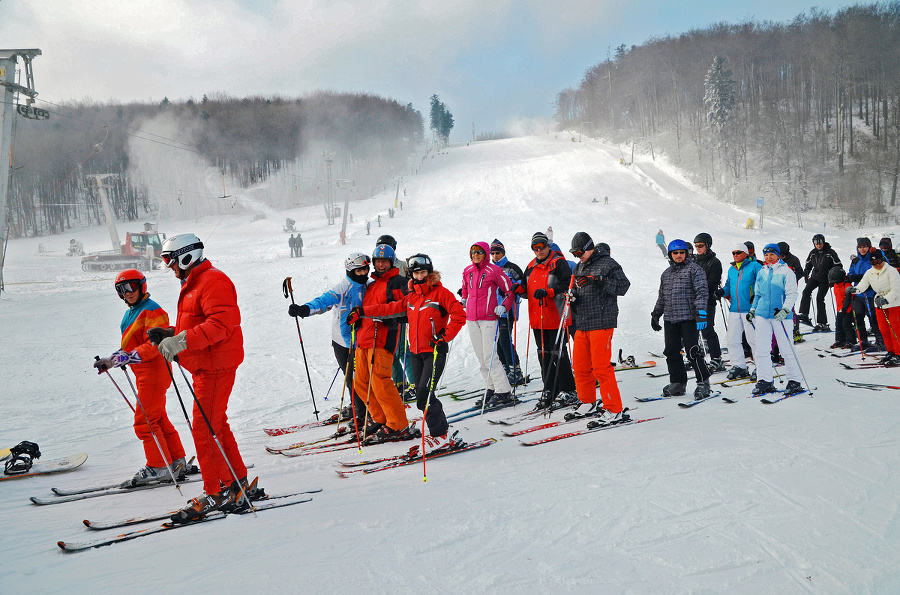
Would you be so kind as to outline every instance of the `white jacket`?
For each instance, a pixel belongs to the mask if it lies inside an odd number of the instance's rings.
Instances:
[[[887,304],[883,307],[887,308],[900,306],[900,272],[885,261],[885,263],[879,271],[874,266],[866,271],[857,286],[856,286],[860,294],[872,287],[876,294],[887,299]]]

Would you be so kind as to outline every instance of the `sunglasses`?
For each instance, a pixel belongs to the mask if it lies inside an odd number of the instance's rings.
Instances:
[[[682,254],[686,254],[688,252],[685,250],[673,250],[671,253],[671,254],[676,255]]]
[[[742,251],[732,251],[732,255],[734,256],[739,255],[745,253]]]
[[[537,243],[532,245],[532,247],[533,251],[537,251],[545,249],[547,246],[547,244],[542,242],[541,243]]]
[[[492,255],[499,254],[503,254],[503,252],[499,251],[491,251],[490,254]]]
[[[699,248],[706,247],[706,244],[704,243],[696,243],[693,245],[697,248]]]
[[[140,286],[139,282],[135,281],[124,281],[115,285],[115,288],[119,296],[120,297],[124,297],[124,294],[133,292],[138,290]]]
[[[484,255],[486,251],[482,250],[478,249],[479,250],[474,250],[470,251],[470,255]]]

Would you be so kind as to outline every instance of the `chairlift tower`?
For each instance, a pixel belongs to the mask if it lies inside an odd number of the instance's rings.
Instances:
[[[49,112],[32,106],[37,93],[34,87],[32,64],[33,58],[42,54],[41,49],[0,49],[0,87],[2,87],[2,102],[0,102],[0,154],[2,158],[0,165],[0,294],[3,289],[3,266],[9,234],[9,226],[7,216],[7,203],[12,165],[11,145],[13,121],[17,114],[29,119],[49,119]],[[17,65],[20,58],[23,63],[24,85],[16,83]],[[16,95],[25,95],[25,105],[16,102]]]

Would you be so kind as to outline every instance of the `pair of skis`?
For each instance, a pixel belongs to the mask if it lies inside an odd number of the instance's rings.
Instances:
[[[406,453],[394,456],[355,462],[341,462],[340,465],[353,468],[348,470],[336,469],[338,475],[345,478],[357,473],[368,474],[423,462],[423,457],[417,444]],[[497,439],[490,438],[473,443],[451,443],[444,447],[425,453],[424,460],[429,462],[433,459],[485,447],[495,443]]]

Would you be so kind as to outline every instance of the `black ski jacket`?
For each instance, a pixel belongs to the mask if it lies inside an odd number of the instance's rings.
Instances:
[[[593,255],[584,263],[579,262],[574,271],[575,282],[573,289],[575,300],[571,305],[575,326],[578,331],[586,331],[616,328],[618,311],[617,298],[625,295],[630,287],[630,282],[619,264],[609,256],[608,251],[601,247],[596,247]],[[583,283],[581,287],[577,286],[580,279]]]
[[[821,283],[827,283],[828,272],[831,268],[842,264],[838,255],[831,247],[829,243],[825,242],[821,250],[814,248],[809,253],[804,270],[804,277],[808,280],[814,280]]]

